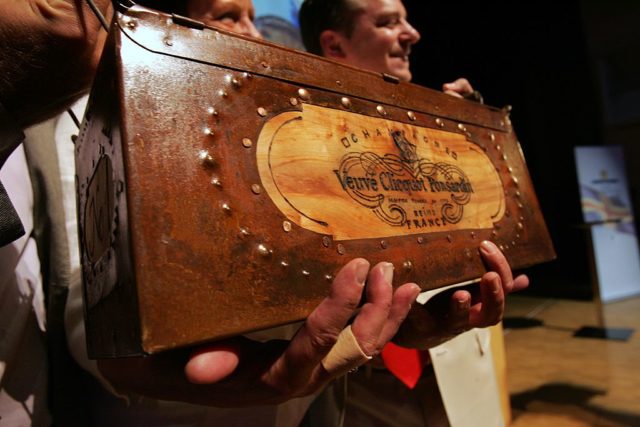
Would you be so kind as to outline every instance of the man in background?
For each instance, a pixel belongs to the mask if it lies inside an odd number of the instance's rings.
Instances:
[[[409,58],[412,46],[420,40],[420,34],[408,21],[406,9],[400,0],[305,0],[300,8],[299,18],[303,42],[309,52],[364,69],[394,76],[408,83],[412,77]],[[448,425],[427,352],[418,355],[427,365],[415,391],[411,392],[385,370],[379,369],[349,376],[349,394],[347,402],[347,423],[372,423],[376,425]],[[461,289],[435,297],[424,307],[447,304],[458,307],[456,314],[457,320],[452,320],[444,327],[430,319],[429,310],[421,310],[417,303],[405,324],[423,324],[423,336],[413,336],[406,340],[402,328],[394,341],[410,347],[425,349],[432,348],[472,328],[481,328],[493,325],[500,321],[504,307],[504,300],[497,302],[482,296],[489,294],[482,290],[488,283],[480,283],[480,298],[474,297],[469,290]],[[444,84],[441,89],[449,95],[481,101],[479,94],[465,78],[459,78],[453,82]],[[385,364],[393,371],[393,364],[403,362],[384,349],[382,354]],[[516,277],[515,286],[506,289],[505,293],[522,289],[529,283],[525,276]],[[457,339],[475,340],[474,330]],[[482,252],[488,248],[483,241]],[[493,246],[491,251],[499,251]],[[409,353],[408,357],[417,357]],[[379,360],[378,367],[383,367]]]

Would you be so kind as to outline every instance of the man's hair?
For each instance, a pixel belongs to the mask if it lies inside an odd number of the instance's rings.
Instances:
[[[299,13],[299,21],[302,38],[305,47],[308,52],[318,55],[323,54],[320,42],[320,36],[324,30],[331,30],[338,31],[349,37],[350,37],[354,29],[354,22],[355,18],[362,9],[356,0],[305,0],[302,4]]]

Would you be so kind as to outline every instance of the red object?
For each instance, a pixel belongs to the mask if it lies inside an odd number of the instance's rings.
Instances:
[[[429,358],[428,351],[423,351],[402,347],[389,342],[385,346],[382,351],[381,356],[387,369],[410,389],[415,387],[422,373],[424,367]]]

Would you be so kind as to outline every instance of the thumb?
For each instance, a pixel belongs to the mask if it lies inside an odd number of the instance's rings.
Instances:
[[[234,372],[238,365],[240,358],[239,354],[240,350],[239,346],[235,344],[220,342],[198,349],[191,354],[190,358],[185,367],[185,375],[190,382],[196,384],[211,384],[222,380]]]

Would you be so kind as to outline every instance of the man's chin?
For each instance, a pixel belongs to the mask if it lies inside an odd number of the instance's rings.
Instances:
[[[412,75],[409,69],[407,68],[395,68],[397,69],[392,69],[389,74],[393,75],[397,77],[401,80],[407,82],[408,82],[412,79]]]

